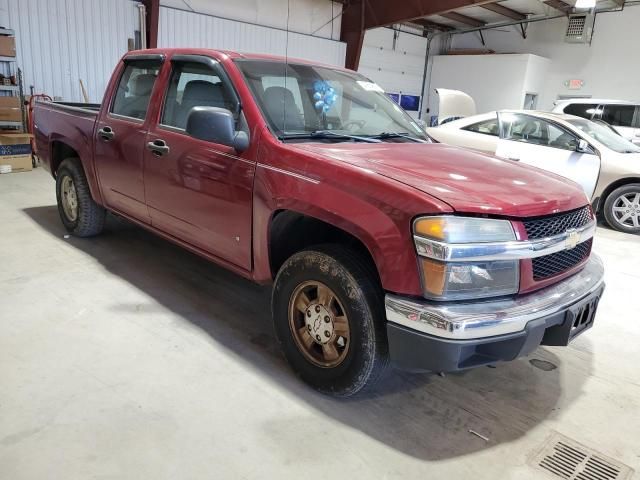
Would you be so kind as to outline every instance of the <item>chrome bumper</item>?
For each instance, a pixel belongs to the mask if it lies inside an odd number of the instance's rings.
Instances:
[[[603,284],[604,267],[598,255],[592,254],[586,266],[578,273],[554,285],[532,293],[504,300],[444,303],[420,301],[390,294],[385,296],[386,315],[389,322],[401,325],[432,336],[455,340],[466,340],[490,337],[522,331],[529,321],[556,313],[563,310],[599,289]]]

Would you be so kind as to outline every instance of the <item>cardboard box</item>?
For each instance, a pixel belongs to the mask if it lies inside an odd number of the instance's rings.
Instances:
[[[0,165],[12,165],[12,173],[19,172],[32,171],[32,157],[29,153],[29,155],[2,156],[0,156]]]
[[[20,108],[0,107],[0,121],[22,122],[22,112]]]
[[[0,108],[19,108],[21,107],[20,102],[20,98],[17,96],[0,96]]]
[[[16,53],[15,38],[8,36],[0,36],[0,56],[16,57]]]
[[[13,172],[29,171],[32,170],[31,146],[30,141],[33,135],[21,133],[13,134],[0,134],[0,165],[11,165]]]

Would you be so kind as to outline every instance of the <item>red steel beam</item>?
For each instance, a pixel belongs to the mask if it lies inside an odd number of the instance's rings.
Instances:
[[[160,0],[141,0],[146,10],[146,28],[147,48],[157,48],[158,34],[159,18]]]
[[[423,27],[432,30],[449,31],[454,29],[453,27],[428,20],[424,19],[416,19],[409,21],[409,23]]]
[[[526,15],[520,12],[507,7],[499,3],[489,3],[481,6],[482,8],[512,19],[515,20],[524,20],[528,17]]]
[[[542,2],[551,7],[564,13],[569,13],[572,9],[573,7],[569,4],[561,0],[545,0],[547,1]]]
[[[475,27],[480,27],[486,25],[486,22],[455,12],[447,12],[439,15],[450,20]]]
[[[479,6],[495,2],[495,0],[401,0],[397,1],[381,0],[349,0],[344,6],[341,25],[341,40],[347,43],[346,64],[347,68],[357,69],[365,31],[369,29],[410,21],[432,15],[439,15],[470,6]]]

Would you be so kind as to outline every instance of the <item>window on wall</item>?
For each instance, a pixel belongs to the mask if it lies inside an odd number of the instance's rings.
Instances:
[[[218,70],[214,70],[207,65],[194,62],[176,62],[173,66],[172,72],[167,91],[161,119],[161,124],[178,128],[185,129],[189,113],[193,107],[204,106],[224,108],[236,113],[238,109],[238,101],[232,93],[232,88],[225,76]]]
[[[111,110],[111,113],[141,120],[145,118],[153,88],[161,66],[161,61],[147,60],[143,61],[128,61],[119,82]]]

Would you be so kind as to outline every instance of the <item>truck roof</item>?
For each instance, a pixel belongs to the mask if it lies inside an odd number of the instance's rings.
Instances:
[[[123,58],[129,57],[142,54],[162,54],[166,55],[177,54],[189,54],[196,55],[217,56],[224,55],[232,59],[242,59],[261,60],[276,61],[297,64],[313,65],[320,66],[337,70],[353,72],[354,71],[339,66],[321,63],[293,57],[289,57],[267,54],[241,52],[230,50],[198,48],[154,48],[156,49],[136,50],[130,51],[125,54]]]

